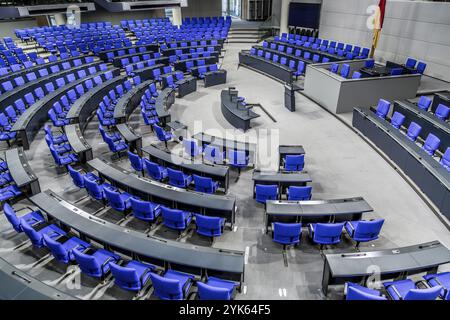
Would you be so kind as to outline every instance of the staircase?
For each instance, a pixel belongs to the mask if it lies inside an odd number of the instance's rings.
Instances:
[[[268,31],[264,29],[255,28],[235,27],[232,26],[229,31],[228,36],[227,43],[257,43],[261,41],[261,39],[265,37]]]

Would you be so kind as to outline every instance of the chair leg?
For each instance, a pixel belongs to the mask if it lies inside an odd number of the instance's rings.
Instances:
[[[284,265],[286,267],[288,267],[287,252],[287,245],[285,244],[284,243],[282,252]]]

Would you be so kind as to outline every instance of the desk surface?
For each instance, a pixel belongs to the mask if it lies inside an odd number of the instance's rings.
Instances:
[[[69,125],[66,125],[64,128],[69,143],[75,153],[79,153],[87,151],[87,150],[91,149],[91,147],[87,141],[86,141],[80,128],[79,124],[73,124]]]
[[[314,200],[300,201],[278,200],[271,200],[266,202],[266,214],[271,215],[296,215],[300,216],[328,215],[343,215],[372,212],[373,208],[361,197],[356,197],[354,198],[326,200]]]
[[[262,182],[285,183],[301,183],[312,182],[311,178],[307,171],[295,172],[285,171],[287,172],[281,172],[265,171],[253,170],[252,180],[256,182]]]
[[[245,106],[240,102],[235,102],[231,101],[230,95],[228,90],[222,90],[221,95],[221,101],[222,105],[237,117],[243,120],[249,120],[260,117],[260,115],[254,112],[250,109]]]
[[[125,228],[98,218],[79,209],[67,202],[61,199],[49,190],[46,191],[33,196],[30,200],[44,212],[90,238],[99,240],[101,243],[105,243],[117,248],[133,252],[141,256],[162,260],[176,264],[233,273],[244,273],[244,252],[192,245],[164,239],[147,235],[147,234]]]
[[[5,160],[7,163],[9,171],[14,181],[19,188],[32,182],[38,180],[38,179],[34,172],[32,171],[22,147],[11,149],[6,150],[5,155]]]
[[[278,149],[280,155],[292,155],[305,154],[305,150],[304,150],[303,146],[299,145],[279,145]]]
[[[77,300],[74,296],[69,295],[50,286],[36,279],[12,265],[0,257],[0,300]]]
[[[87,163],[92,169],[97,171],[108,179],[126,186],[131,189],[159,198],[190,206],[212,210],[231,212],[235,212],[235,205],[236,201],[235,197],[229,196],[223,196],[201,193],[190,191],[154,181],[144,178],[138,177],[130,172],[103,159],[95,158]]]
[[[443,245],[438,241],[430,242],[406,247],[368,252],[363,252],[343,254],[325,254],[325,259],[329,266],[332,277],[361,276],[369,275],[373,273],[373,266],[378,266],[382,274],[386,274],[407,271],[411,271],[435,267],[443,264],[450,263],[450,250]]]
[[[202,175],[221,177],[223,178],[227,176],[229,171],[229,168],[225,166],[215,165],[209,165],[198,161],[193,163],[191,159],[187,159],[179,156],[172,153],[169,153],[154,146],[152,145],[142,148],[142,151],[153,157],[157,158],[165,162],[176,166],[182,168],[199,173]]]

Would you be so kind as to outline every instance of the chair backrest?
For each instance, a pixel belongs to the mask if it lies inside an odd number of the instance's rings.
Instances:
[[[127,151],[130,162],[133,169],[137,171],[141,171],[143,170],[142,161],[141,157],[138,155],[130,151]]]
[[[84,183],[87,191],[90,196],[98,200],[103,199],[103,193],[98,184],[94,181],[92,181],[85,176],[84,177]]]
[[[127,267],[121,266],[113,262],[109,262],[109,266],[112,274],[115,280],[115,283],[120,287],[131,290],[141,290],[141,282],[135,269]]]
[[[102,273],[100,264],[97,261],[93,256],[80,252],[76,250],[73,250],[72,252],[75,258],[75,259],[83,273],[93,276],[100,276]]]
[[[339,68],[339,64],[335,63],[334,62],[331,66],[330,71],[333,73],[337,73]]]
[[[182,210],[167,208],[169,207],[162,206],[161,209],[162,216],[165,223],[169,222],[170,225],[175,225],[182,228],[186,227],[185,219],[185,215],[183,211]]]
[[[350,71],[350,65],[348,64],[343,64],[341,68],[340,75],[345,78],[348,78]]]
[[[183,293],[180,281],[175,279],[167,279],[154,273],[151,273],[150,276],[154,290],[154,294],[161,299],[170,300],[179,300],[183,299]]]
[[[348,287],[347,295],[346,296],[346,300],[387,300],[386,298],[380,295],[376,295],[365,292],[354,287]]]
[[[140,219],[148,219],[153,220],[154,218],[154,214],[155,204],[151,202],[142,200],[134,197],[130,197],[130,202],[132,210],[134,216]]]
[[[441,158],[440,163],[448,168],[449,171],[450,169],[450,147],[447,147],[447,148],[442,157]]]
[[[160,180],[163,179],[162,171],[160,167],[157,163],[152,162],[147,159],[143,159],[144,163],[144,167],[145,166],[148,173],[152,178],[156,180]]]
[[[373,59],[369,59],[365,61],[365,68],[373,68],[375,65],[375,60]]]
[[[435,287],[424,289],[412,289],[408,291],[404,297],[404,300],[436,300],[440,293],[442,289],[442,286],[435,286]]]
[[[403,69],[401,68],[392,68],[390,74],[393,75],[401,75],[403,73]]]
[[[411,68],[415,68],[415,66],[417,62],[417,60],[410,57],[408,57],[406,61],[406,67]]]
[[[310,186],[290,186],[288,189],[288,200],[299,201],[309,200],[311,199],[312,187]]]
[[[43,239],[45,244],[50,250],[55,258],[59,261],[67,264],[70,260],[69,253],[64,247],[63,245],[56,241],[50,238],[48,235],[44,234]]]
[[[384,219],[375,219],[377,220],[365,221],[363,220],[359,221],[355,230],[353,237],[354,240],[359,241],[368,241],[377,239],[384,223]]]
[[[450,112],[450,108],[446,106],[443,104],[439,104],[436,109],[435,112],[436,117],[444,121],[447,120],[448,117]]]
[[[303,154],[301,155],[286,155],[285,160],[285,170],[290,171],[302,171],[304,167],[304,156]]]
[[[440,139],[436,136],[434,134],[430,133],[427,137],[422,147],[428,154],[433,155],[435,151],[436,151],[440,144]]]
[[[211,232],[211,235],[217,235],[221,234],[222,220],[223,222],[222,218],[218,217],[206,216],[198,214],[196,214],[196,224],[198,228],[204,231],[208,231]]]
[[[360,79],[362,76],[361,72],[355,71],[354,71],[352,75],[352,79]]]
[[[167,168],[168,175],[169,179],[169,182],[174,185],[181,187],[185,187],[184,176],[183,172],[179,170],[176,170],[171,168]]]
[[[380,99],[378,103],[376,111],[376,115],[381,118],[385,119],[386,116],[389,111],[390,107],[390,102],[386,100],[382,99]]]
[[[412,121],[409,126],[407,130],[407,136],[410,140],[415,141],[419,135],[422,129],[422,127],[416,123]]]
[[[398,129],[400,128],[403,123],[405,119],[405,116],[402,114],[396,111],[395,111],[391,119],[391,125]]]
[[[427,64],[421,61],[419,62],[418,63],[416,69],[418,73],[423,74],[426,68]]]
[[[274,240],[277,241],[287,244],[291,244],[298,243],[300,240],[302,225],[301,223],[280,223],[277,222],[273,223],[273,232]]]
[[[34,230],[24,219],[20,219],[20,223],[22,228],[24,232],[28,237],[33,245],[37,247],[41,247],[44,245],[43,240],[42,234]]]
[[[224,288],[216,287],[208,285],[202,282],[197,282],[198,293],[197,293],[200,300],[231,300],[230,292],[228,289]]]
[[[5,202],[3,206],[3,210],[5,215],[7,219],[10,223],[16,232],[21,232],[23,231],[20,220],[17,216],[14,210],[11,205]]]
[[[208,177],[204,177],[200,176],[194,174],[193,176],[194,180],[195,190],[201,192],[207,193],[211,193],[214,191],[213,188],[213,182],[212,178]]]
[[[278,186],[276,185],[266,185],[256,184],[255,189],[256,197],[256,201],[265,203],[268,200],[276,200],[278,196]]]
[[[73,166],[68,165],[67,167],[70,175],[75,185],[80,188],[84,188],[85,184],[84,183],[83,175],[72,167]]]
[[[339,242],[342,232],[344,223],[318,223],[315,225],[314,234],[314,241],[321,243],[327,244],[327,243],[331,244]]]

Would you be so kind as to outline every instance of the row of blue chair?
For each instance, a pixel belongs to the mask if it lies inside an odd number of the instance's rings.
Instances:
[[[441,273],[424,275],[422,280],[416,282],[411,279],[407,279],[384,282],[383,284],[383,288],[387,296],[392,300],[435,300],[439,298],[443,300],[450,300],[450,272],[443,272]],[[347,282],[344,291],[346,300],[387,300],[386,296],[379,290],[371,288],[368,288],[357,283]]]
[[[0,203],[2,203],[9,200],[19,196],[22,194],[21,190],[18,188],[9,172],[8,164],[4,160],[0,158]]]
[[[121,67],[126,67],[128,64],[133,63],[143,62],[148,61],[151,59],[157,59],[161,57],[161,53],[157,52],[152,53],[150,52],[146,54],[140,54],[140,53],[133,56],[130,57],[132,58],[124,58],[120,59]]]
[[[422,148],[425,152],[431,156],[434,156],[436,152],[440,145],[440,139],[430,132],[422,144]],[[422,127],[412,120],[405,133],[408,139],[415,142],[417,141],[421,131]],[[377,106],[375,113],[379,118],[387,120],[386,118],[388,113],[390,109],[390,102],[384,99],[380,99]],[[390,121],[391,125],[397,129],[400,129],[405,119],[405,116],[399,112],[395,112],[392,116]],[[450,146],[439,160],[440,164],[444,166],[449,171],[450,157]]]
[[[140,104],[141,110],[141,114],[144,120],[144,124],[149,125],[153,131],[153,125],[158,124],[159,120],[157,112],[155,107],[156,99],[159,94],[157,90],[156,86],[153,81],[149,86],[144,92],[141,98]],[[180,73],[176,72],[178,78]]]
[[[255,197],[257,202],[265,204],[269,200],[276,200],[280,198],[280,191],[277,185],[266,185],[256,184],[255,189]],[[287,196],[288,200],[295,201],[299,201],[310,200],[312,196],[312,186],[289,186],[287,190]]]
[[[444,104],[440,103],[436,108],[434,112],[434,115],[439,119],[443,121],[447,121],[450,114],[450,108]],[[426,96],[421,96],[416,104],[421,110],[426,111],[431,113],[430,107],[432,102],[432,99]]]
[[[286,46],[282,44],[277,45],[276,43],[271,43],[269,47],[268,41],[264,41],[263,44],[263,48],[267,49],[270,48],[270,50],[276,50],[282,54],[284,53],[287,55],[293,55],[300,58],[302,57],[302,51],[301,49],[297,49],[291,46]],[[311,53],[310,51],[304,50],[303,53],[303,58],[309,60],[310,60],[314,63],[321,63],[319,62],[325,63],[330,61],[329,57],[324,56],[320,60],[320,56],[319,54]]]
[[[119,57],[125,55],[131,54],[142,53],[147,51],[147,48],[143,46],[141,47],[134,47],[124,48],[120,50],[107,52],[106,55],[108,61],[111,62],[112,62],[115,57]]]
[[[113,277],[116,285],[125,290],[139,293],[151,283],[154,289],[154,295],[161,299],[174,300],[188,299],[191,285],[196,284],[198,289],[197,298],[211,300],[215,299],[228,300],[233,299],[238,283],[213,277],[208,277],[205,282],[196,281],[193,275],[188,274],[169,269],[159,273],[155,265],[137,260],[124,260],[116,253],[95,246],[63,230],[57,224],[49,224],[40,211],[33,211],[19,217],[9,204],[5,204],[3,208],[7,219],[18,233],[25,233],[35,248],[47,247],[57,262],[65,264],[77,263],[82,273],[97,279],[105,280],[110,273]]]
[[[285,66],[287,65],[287,58],[283,56],[280,60],[278,55],[274,54],[271,60],[271,53],[266,51],[265,56],[263,50],[256,50],[256,48],[251,48],[250,53],[250,54],[255,55],[256,55],[262,58],[263,56],[264,55],[264,59],[274,61],[272,62],[278,63]],[[306,63],[302,60],[298,60],[290,59],[289,62],[289,68],[293,70],[293,75],[297,78],[305,73],[305,69]]]
[[[343,230],[345,230],[347,234],[355,243],[357,248],[361,242],[368,242],[378,239],[382,227],[384,223],[384,219],[376,219],[367,221],[363,220],[355,221],[350,221],[339,223],[312,223],[307,225],[309,238],[316,244],[320,245],[320,250],[322,250],[325,245],[335,245],[340,243]],[[285,250],[287,245],[297,245],[300,243],[302,232],[302,223],[281,223],[277,222],[272,224],[272,235],[273,241],[283,245],[283,250]]]

